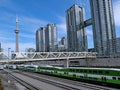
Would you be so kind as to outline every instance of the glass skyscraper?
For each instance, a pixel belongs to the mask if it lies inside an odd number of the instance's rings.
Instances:
[[[116,37],[115,31],[114,18],[113,12],[112,1],[110,0],[90,0],[91,9],[92,21],[93,25],[93,29],[94,45],[95,49],[98,54],[98,55],[103,56],[108,56],[116,52],[116,39],[115,41]]]
[[[87,38],[85,28],[82,28],[83,25],[84,27],[84,22],[85,18],[84,9],[81,7],[77,5],[73,5],[73,6],[69,8],[66,12],[66,17],[67,31],[68,48],[68,51],[75,51],[73,52],[78,51],[87,51]]]
[[[36,51],[39,52],[44,52],[45,50],[45,39],[44,28],[43,27],[39,28],[36,32]]]
[[[53,52],[57,51],[57,29],[55,24],[47,24],[45,28],[45,51],[48,52]]]

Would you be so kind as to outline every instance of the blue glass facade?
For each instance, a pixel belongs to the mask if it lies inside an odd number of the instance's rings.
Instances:
[[[67,33],[68,47],[68,51],[87,51],[87,46],[88,48],[87,43],[87,39],[86,32],[85,28],[81,28],[80,25],[83,24],[84,24],[85,17],[84,10],[83,8],[77,5],[73,5],[73,6],[69,8],[66,12],[66,17],[67,29]]]
[[[55,24],[47,24],[45,28],[45,51],[48,52],[53,52],[57,51],[57,28]]]
[[[94,45],[95,49],[98,54],[98,55],[102,56],[100,55],[108,55],[112,54],[116,52],[116,43],[115,45],[116,39],[115,41],[116,37],[115,30],[114,19],[112,7],[112,1],[110,0],[90,0],[91,7],[92,21],[93,25],[93,29]]]
[[[39,28],[36,32],[36,51],[39,52],[44,52],[45,50],[45,39],[44,28],[43,27]]]

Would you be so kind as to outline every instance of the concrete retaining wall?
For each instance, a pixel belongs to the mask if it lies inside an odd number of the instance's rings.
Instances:
[[[119,67],[120,69],[120,58],[97,58],[95,59],[80,59],[68,60],[69,62],[68,61],[69,65],[69,66],[74,67],[74,66],[79,67],[79,66],[82,67]],[[51,60],[47,61],[43,61],[31,62],[27,62],[27,64],[32,64],[30,63],[37,65],[51,65],[56,66],[67,67],[67,60]]]
[[[96,59],[86,59],[76,60],[79,61],[79,65],[77,63],[75,64],[73,59],[70,63],[70,66],[83,66],[94,67],[120,67],[120,58],[98,58]],[[73,62],[73,63],[72,64],[72,62]]]

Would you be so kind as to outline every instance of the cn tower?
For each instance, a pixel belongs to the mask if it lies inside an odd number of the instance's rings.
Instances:
[[[15,51],[18,52],[19,52],[19,47],[18,36],[19,32],[18,27],[18,17],[16,17],[16,27],[15,31],[16,37],[16,47]]]

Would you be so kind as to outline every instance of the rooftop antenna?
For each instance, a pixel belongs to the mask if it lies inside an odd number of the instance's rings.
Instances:
[[[18,16],[16,14],[16,30],[18,30]]]

